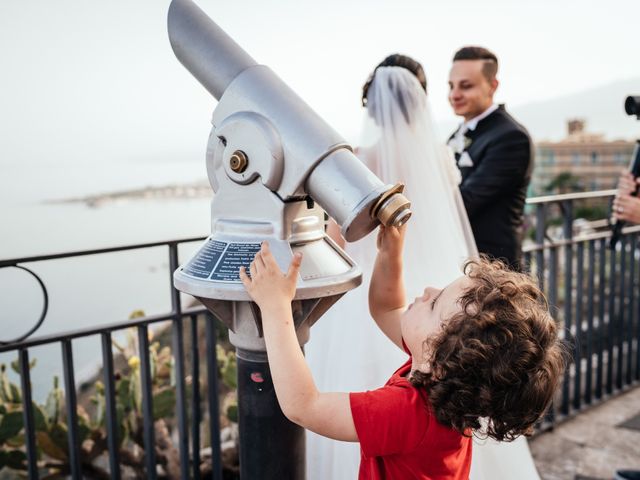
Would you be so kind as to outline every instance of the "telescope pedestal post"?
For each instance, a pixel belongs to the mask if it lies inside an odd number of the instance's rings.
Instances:
[[[282,412],[278,403],[265,352],[253,352],[237,349],[238,397],[238,404],[240,447],[240,479],[285,480],[304,480],[306,475],[305,446],[305,433],[303,428],[289,421]]]

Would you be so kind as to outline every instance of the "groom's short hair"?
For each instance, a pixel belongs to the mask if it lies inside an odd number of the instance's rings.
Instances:
[[[457,51],[454,56],[453,61],[464,60],[483,60],[483,65],[482,72],[489,82],[493,81],[495,79],[498,69],[498,60],[496,55],[486,48],[477,46],[465,46]]]

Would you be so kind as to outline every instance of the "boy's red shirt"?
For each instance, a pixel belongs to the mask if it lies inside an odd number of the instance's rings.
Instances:
[[[471,462],[472,444],[471,438],[465,437],[454,430],[439,424],[430,409],[426,392],[411,385],[406,378],[411,368],[411,357],[407,362],[394,373],[385,386],[377,390],[358,393],[350,393],[350,401],[353,419],[361,447],[361,461],[359,475],[359,480],[398,479],[443,480],[468,480]]]

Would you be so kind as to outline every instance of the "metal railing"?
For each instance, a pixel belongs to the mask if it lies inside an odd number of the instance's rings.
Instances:
[[[173,288],[172,273],[178,266],[178,244],[204,240],[204,237],[57,254],[0,260],[0,268],[19,267],[35,276],[44,292],[45,300],[42,314],[37,326],[14,341],[0,343],[0,352],[18,352],[26,457],[29,479],[39,478],[38,451],[30,374],[30,348],[47,344],[59,344],[62,356],[68,451],[69,474],[74,479],[86,478],[81,463],[78,414],[78,405],[73,363],[73,341],[82,337],[99,336],[101,341],[102,369],[105,404],[104,420],[108,450],[109,477],[113,479],[121,478],[120,420],[116,405],[114,356],[112,342],[112,333],[135,327],[137,334],[140,364],[141,406],[142,411],[145,478],[156,479],[158,464],[156,455],[151,376],[149,334],[149,325],[165,321],[172,322],[172,351],[175,375],[175,410],[180,470],[180,478],[200,478],[200,465],[202,406],[205,401],[208,408],[208,428],[210,435],[212,457],[212,478],[222,480],[218,388],[218,369],[216,356],[217,332],[215,319],[203,308],[182,309],[179,292]],[[33,272],[23,265],[37,262],[150,248],[166,246],[168,251],[171,292],[171,311],[162,314],[34,338],[29,338],[46,317],[48,293],[44,282]],[[207,381],[205,398],[201,398],[199,337],[202,322],[205,330]],[[191,371],[186,372],[183,331],[184,322],[189,322]],[[191,376],[191,393],[189,406],[185,378]]]
[[[616,194],[615,190],[602,191],[531,198],[526,201],[535,211],[535,242],[523,248],[525,264],[530,272],[537,276],[540,288],[545,292],[552,311],[570,348],[571,361],[563,380],[558,397],[542,428],[548,427],[637,384],[640,379],[640,325],[639,321],[640,271],[636,265],[640,255],[637,244],[640,225],[625,228],[617,246],[613,249],[608,245],[611,234],[609,228],[598,231],[575,232],[574,209],[576,203],[584,201],[608,200]],[[551,233],[550,217],[556,209],[555,219],[561,221],[556,236]],[[603,221],[590,223],[602,227]]]
[[[572,359],[557,399],[542,428],[548,427],[638,383],[640,379],[640,327],[638,310],[640,306],[640,268],[636,270],[638,227],[625,228],[617,250],[607,248],[608,232],[574,233],[574,203],[611,197],[615,190],[589,193],[532,198],[526,202],[535,210],[535,241],[523,248],[526,266],[537,278],[570,345]],[[0,344],[0,352],[17,352],[19,360],[26,456],[29,479],[38,478],[38,451],[29,367],[31,347],[48,344],[59,344],[62,357],[69,457],[69,474],[75,479],[84,478],[78,439],[78,405],[73,363],[73,341],[82,337],[100,336],[105,400],[105,423],[110,478],[121,479],[118,414],[116,404],[114,356],[112,346],[112,334],[133,327],[137,330],[140,370],[144,455],[147,478],[156,478],[157,460],[154,448],[145,448],[155,444],[150,358],[149,326],[159,322],[170,321],[172,325],[172,352],[175,363],[175,414],[181,478],[200,478],[202,406],[207,404],[214,479],[222,479],[218,393],[218,370],[216,356],[216,320],[203,308],[182,309],[179,291],[173,288],[171,275],[178,266],[178,245],[205,239],[204,237],[58,254],[1,260],[0,268],[11,267],[25,268],[37,278],[44,292],[45,302],[41,320],[46,316],[46,285],[24,265],[37,262],[165,246],[168,250],[171,311],[162,314],[30,339],[31,331],[17,340]],[[186,322],[189,327],[191,365],[189,373],[186,368],[183,332]],[[562,235],[553,235],[549,220],[558,209]],[[203,352],[206,365],[206,396],[201,396],[201,360]],[[201,324],[204,323],[206,352],[198,350]],[[190,395],[184,379],[190,374],[192,381]]]

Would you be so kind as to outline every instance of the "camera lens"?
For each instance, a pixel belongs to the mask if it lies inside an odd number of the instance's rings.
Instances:
[[[640,96],[628,96],[625,101],[625,110],[628,115],[635,115],[640,117]]]

